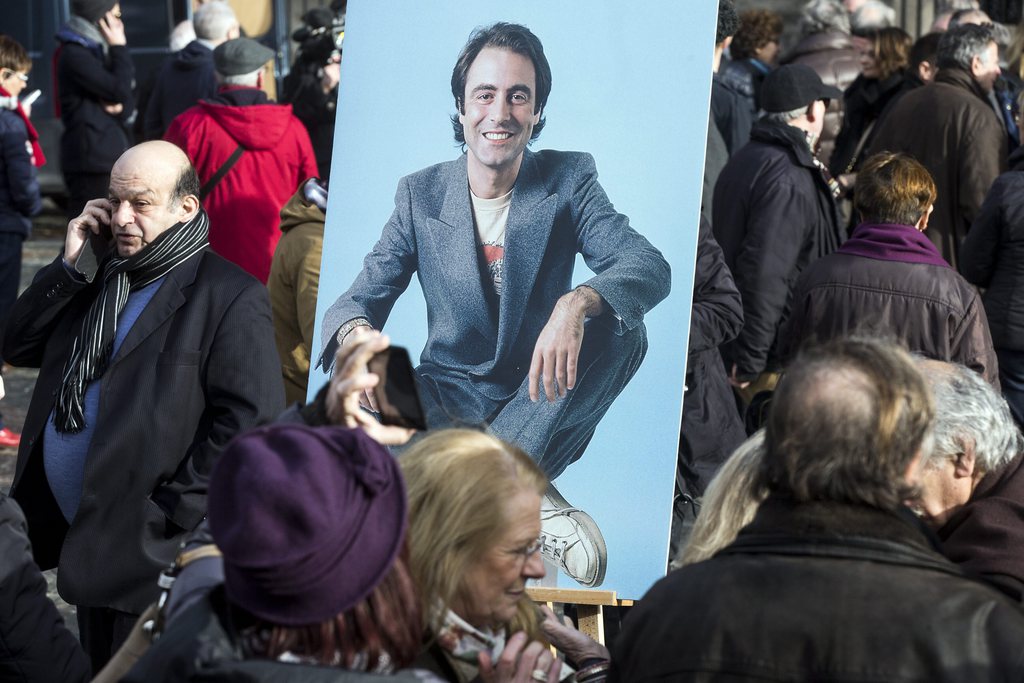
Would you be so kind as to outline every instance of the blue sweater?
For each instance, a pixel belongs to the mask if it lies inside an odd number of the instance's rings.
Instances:
[[[82,494],[85,466],[99,411],[100,392],[103,380],[102,376],[88,384],[83,403],[85,426],[79,433],[60,433],[55,430],[53,410],[45,428],[43,449],[45,473],[52,492],[66,520],[71,523],[77,511]],[[115,358],[129,331],[163,282],[162,278],[141,289],[131,292],[118,320],[111,357]]]

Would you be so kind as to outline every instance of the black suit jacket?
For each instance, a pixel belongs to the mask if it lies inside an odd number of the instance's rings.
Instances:
[[[207,478],[218,455],[233,435],[274,417],[284,406],[282,378],[274,341],[268,297],[265,288],[239,268],[206,249],[170,272],[131,330],[103,375],[99,413],[86,463],[81,504],[70,526],[65,522],[50,491],[42,463],[43,430],[52,410],[64,366],[84,315],[101,288],[98,276],[90,285],[73,277],[58,259],[41,270],[17,302],[11,316],[3,349],[5,360],[17,366],[41,368],[23,430],[12,494],[26,512],[35,558],[43,569],[58,565],[58,591],[73,604],[110,607],[137,614],[157,597],[156,576],[173,558],[181,538],[205,517]]]

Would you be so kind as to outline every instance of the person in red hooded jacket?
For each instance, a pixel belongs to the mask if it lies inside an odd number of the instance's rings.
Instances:
[[[264,65],[273,58],[273,51],[250,39],[240,38],[224,42],[214,50],[214,64],[220,85],[217,96],[200,102],[174,119],[164,137],[184,150],[200,175],[204,205],[210,218],[209,236],[211,248],[266,283],[274,250],[280,237],[279,212],[303,181],[319,173],[306,127],[292,114],[292,106],[273,103],[262,90]]]

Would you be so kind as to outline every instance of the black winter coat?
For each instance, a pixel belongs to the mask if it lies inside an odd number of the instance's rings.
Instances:
[[[337,85],[328,93],[323,92],[318,71],[319,65],[320,64],[296,64],[284,83],[285,94],[281,101],[292,105],[294,115],[302,122],[308,132],[321,178],[329,179],[334,145],[336,108],[339,91]]]
[[[128,127],[135,117],[134,84],[134,68],[127,46],[110,46],[106,61],[99,50],[69,39],[75,35],[64,29],[57,37],[64,38],[58,52],[56,69],[61,117],[64,127],[61,143],[61,164],[63,173],[108,173],[117,159],[130,145]],[[121,104],[123,108],[119,115],[110,115],[104,109],[104,104]]]
[[[713,75],[710,104],[712,117],[724,139],[729,156],[740,149],[749,141],[757,110],[752,109],[752,100],[744,96],[718,74]]]
[[[738,335],[743,325],[743,308],[741,298],[708,222],[702,219],[698,239],[693,299],[692,305],[679,456],[681,481],[677,482],[682,490],[701,495],[713,476],[731,453],[746,437],[718,347]]]
[[[0,233],[15,233],[27,237],[31,228],[30,217],[36,215],[41,209],[41,196],[35,168],[26,145],[27,141],[27,132],[23,119],[14,111],[0,108]]]
[[[961,246],[959,269],[968,281],[985,289],[983,300],[994,345],[998,349],[1024,351],[1024,231],[1024,148],[1019,148],[1010,158],[1011,170],[999,176],[993,184]]]
[[[44,569],[58,565],[58,590],[71,603],[107,607],[138,615],[157,598],[156,575],[174,559],[181,541],[206,515],[206,490],[209,474],[226,444],[237,434],[277,415],[285,402],[266,289],[253,278],[209,250],[202,250],[169,272],[132,327],[122,346],[103,371],[100,404],[86,462],[81,503],[69,528],[53,497],[43,464],[44,436],[72,345],[101,286],[101,276],[88,283],[70,274],[59,257],[40,271],[10,311],[2,357],[17,366],[40,368],[23,429],[12,492],[28,519],[35,560]]]
[[[829,166],[831,173],[836,176],[855,171],[866,157],[877,126],[869,127],[875,124],[891,100],[901,94],[904,80],[902,71],[898,71],[884,80],[870,79],[860,76],[844,92],[844,114],[842,127],[836,139]],[[864,141],[858,153],[857,147],[863,137]]]
[[[676,570],[657,583],[627,617],[612,650],[612,681],[854,681],[1007,682],[1024,680],[1024,615],[1017,604],[988,586],[966,578],[960,568],[939,554],[913,515],[829,502],[798,505],[770,497],[734,542],[711,559]]]
[[[149,140],[161,139],[174,118],[203,99],[216,97],[218,86],[213,59],[213,51],[197,40],[190,43],[178,52],[168,56],[161,66],[146,105],[143,128],[145,138]]]
[[[719,73],[722,80],[744,97],[752,112],[758,112],[761,108],[761,87],[771,68],[752,58],[733,60],[722,65]]]
[[[34,683],[48,681],[73,682],[90,680],[90,665],[76,638],[64,625],[62,618],[47,595],[47,583],[33,559],[25,518],[16,502],[0,492],[0,680],[10,683]]]
[[[803,131],[788,125],[761,121],[754,125],[750,143],[733,155],[720,176],[714,191],[714,232],[743,300],[744,326],[739,336],[721,349],[728,368],[735,362],[740,380],[754,380],[761,372],[781,370],[778,348],[778,333],[789,314],[793,286],[800,273],[814,260],[834,251],[846,236],[840,227],[834,199],[822,174],[815,164]]]
[[[701,218],[710,224],[713,222],[712,205],[713,191],[718,177],[728,161],[729,153],[721,132],[713,117],[709,117],[706,146],[701,205]]]

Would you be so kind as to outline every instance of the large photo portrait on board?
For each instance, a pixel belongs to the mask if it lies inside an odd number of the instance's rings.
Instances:
[[[513,10],[469,9],[460,3],[395,2],[350,3],[317,316],[323,363],[313,370],[311,386],[321,385],[337,347],[362,326],[382,330],[419,357],[415,373],[429,427],[480,425],[531,454],[552,481],[542,504],[542,553],[563,587],[602,587],[636,599],[666,568],[672,501],[716,14],[713,8],[687,10],[685,26],[669,3],[622,12],[616,3],[523,3]]]

